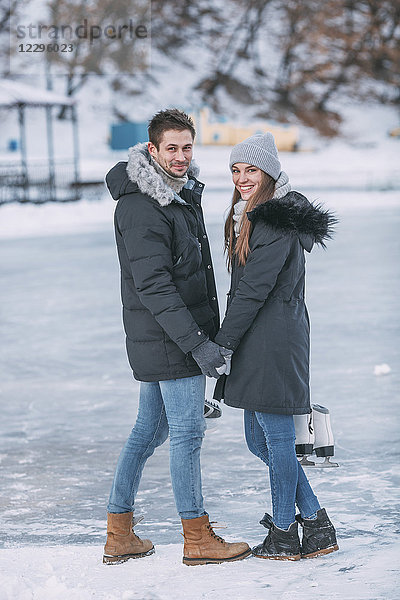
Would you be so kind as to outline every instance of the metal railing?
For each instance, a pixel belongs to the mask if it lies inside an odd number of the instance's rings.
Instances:
[[[50,169],[47,161],[39,160],[30,160],[25,168],[20,164],[8,162],[0,162],[0,204],[12,202],[31,202],[35,203],[54,202],[66,202],[79,200],[81,196],[81,189],[79,184],[76,180],[73,161],[57,161],[52,164]]]

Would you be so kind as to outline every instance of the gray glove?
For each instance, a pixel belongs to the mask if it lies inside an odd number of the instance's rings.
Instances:
[[[220,374],[217,370],[218,367],[225,366],[225,359],[221,352],[221,347],[210,340],[207,340],[191,351],[193,357],[199,366],[203,374],[209,377],[219,378]]]

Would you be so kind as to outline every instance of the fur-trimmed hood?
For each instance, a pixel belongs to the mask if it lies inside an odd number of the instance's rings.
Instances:
[[[129,149],[128,163],[121,162],[114,166],[109,172],[106,177],[106,183],[113,198],[117,200],[124,194],[132,192],[137,188],[143,193],[158,201],[161,206],[166,206],[175,200],[175,193],[163,180],[161,176],[155,169],[151,163],[151,157],[148,151],[147,142],[139,143]],[[199,173],[199,169],[193,159],[187,173],[189,178],[196,178]]]
[[[258,221],[262,221],[274,229],[297,233],[301,243],[306,250],[310,252],[315,242],[325,248],[325,241],[331,239],[334,231],[334,226],[337,222],[337,218],[332,213],[325,209],[319,204],[313,204],[308,201],[306,197],[296,191],[292,191],[281,198],[274,198],[266,202],[255,207],[251,212],[247,213],[248,218],[253,224]]]

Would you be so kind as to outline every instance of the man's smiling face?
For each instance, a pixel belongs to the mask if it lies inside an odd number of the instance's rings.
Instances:
[[[193,139],[190,130],[175,130],[171,129],[164,132],[158,149],[153,143],[149,142],[148,147],[149,153],[168,174],[174,177],[181,177],[185,175],[191,163],[193,152]]]

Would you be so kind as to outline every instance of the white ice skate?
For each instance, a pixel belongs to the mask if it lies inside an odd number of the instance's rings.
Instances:
[[[294,415],[296,439],[295,441],[296,449],[296,455],[302,459],[300,461],[303,466],[315,466],[315,462],[309,460],[308,458],[313,452],[314,443],[315,439],[312,416],[312,412],[308,414]]]
[[[296,434],[296,453],[299,458],[302,466],[306,466],[324,468],[339,467],[338,463],[330,462],[330,457],[334,456],[334,440],[330,420],[330,414],[327,408],[317,404],[312,404],[312,414],[300,415],[295,415],[294,418]],[[324,462],[316,462],[312,461],[308,458],[313,452],[318,457],[324,457]]]

